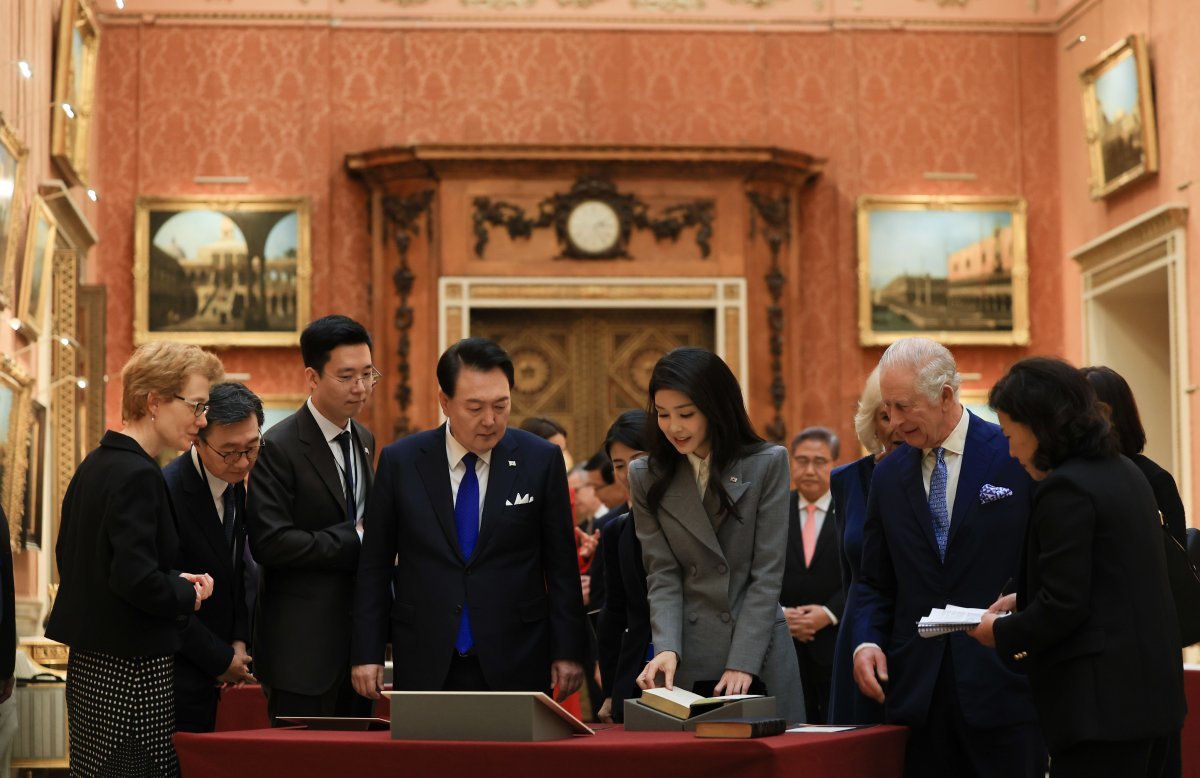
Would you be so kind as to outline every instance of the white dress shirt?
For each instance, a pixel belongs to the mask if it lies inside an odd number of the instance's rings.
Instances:
[[[232,485],[225,481],[212,475],[201,464],[196,446],[205,444],[198,441],[190,450],[191,460],[196,470],[204,479],[210,490],[217,514],[223,525],[225,521],[224,510],[224,495],[226,488]]]
[[[462,460],[469,452],[451,433],[449,420],[447,420],[445,433],[447,459],[449,466],[449,473],[452,491],[452,503],[456,504],[459,487],[466,472],[465,465]],[[479,489],[479,506],[478,515],[481,522],[490,469],[491,449],[478,456],[475,464],[475,468]]]

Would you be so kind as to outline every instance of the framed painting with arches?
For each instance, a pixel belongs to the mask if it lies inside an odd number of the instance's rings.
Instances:
[[[134,336],[136,344],[154,340],[173,340],[209,346],[295,346],[311,312],[310,200],[304,197],[179,197],[175,198],[139,197],[136,206],[134,277],[135,287]]]

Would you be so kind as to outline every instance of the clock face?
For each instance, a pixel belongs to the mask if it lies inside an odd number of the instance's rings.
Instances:
[[[609,204],[600,200],[585,200],[573,209],[567,219],[567,235],[573,246],[578,250],[587,254],[600,254],[611,250],[618,242],[620,235],[620,222],[618,214]]]

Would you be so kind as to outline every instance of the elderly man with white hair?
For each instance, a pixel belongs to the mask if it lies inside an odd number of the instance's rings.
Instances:
[[[1010,457],[1000,428],[968,412],[959,401],[960,380],[954,358],[944,346],[925,338],[904,338],[887,348],[879,364],[882,401],[904,445],[878,463],[872,479],[863,538],[862,567],[856,593],[860,607],[853,634],[855,680],[864,694],[884,704],[886,721],[911,727],[904,774],[914,778],[985,776],[1016,778],[1044,775],[1045,752],[1026,680],[965,634],[919,638],[915,624],[934,607],[957,606],[986,608],[1016,579],[1030,506],[1031,481],[1018,462]]]

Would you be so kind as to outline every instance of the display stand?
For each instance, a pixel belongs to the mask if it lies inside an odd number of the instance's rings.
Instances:
[[[408,692],[383,692],[389,699],[391,711],[391,730],[393,739],[414,740],[498,741],[527,742],[563,739],[577,734],[592,735],[593,731],[541,692]]]

